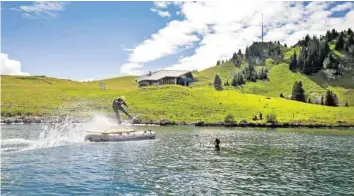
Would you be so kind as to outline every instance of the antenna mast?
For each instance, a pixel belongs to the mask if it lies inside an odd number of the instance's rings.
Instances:
[[[263,42],[263,12],[262,14],[262,44]]]

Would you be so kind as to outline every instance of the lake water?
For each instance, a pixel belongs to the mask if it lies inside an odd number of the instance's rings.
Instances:
[[[153,140],[112,143],[91,143],[82,141],[88,125],[65,124],[52,127],[46,127],[42,125],[1,125],[1,194],[6,195],[167,195],[323,195],[354,195],[354,137],[313,134],[298,134],[294,128],[294,133],[282,132],[270,129],[242,129],[178,127],[148,127],[157,132],[157,138]],[[213,142],[216,137],[221,140],[221,152],[215,151]],[[145,127],[136,127],[140,129],[148,129]]]

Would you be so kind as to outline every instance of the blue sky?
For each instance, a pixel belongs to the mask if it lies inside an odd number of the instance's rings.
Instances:
[[[308,3],[266,2],[252,3],[219,1],[217,2],[156,2],[47,2],[43,3],[25,2],[1,2],[1,17],[2,21],[1,36],[1,50],[2,74],[19,74],[44,75],[61,78],[69,78],[75,80],[100,79],[130,74],[141,74],[149,71],[163,68],[176,69],[204,69],[214,65],[218,59],[227,59],[236,51],[258,40],[260,35],[260,14],[264,13],[265,32],[265,40],[277,40],[291,45],[306,34],[324,34],[327,29],[346,29],[354,23],[353,3],[345,2],[312,2]]]

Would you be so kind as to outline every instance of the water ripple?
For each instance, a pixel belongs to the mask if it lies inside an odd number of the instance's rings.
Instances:
[[[353,137],[322,136],[301,134],[271,132],[205,129],[183,130],[176,128],[169,130],[157,131],[159,137],[155,140],[114,143],[72,143],[49,148],[39,148],[34,150],[2,154],[2,185],[1,190],[3,195],[45,195],[49,193],[56,195],[353,195],[354,175],[354,152]],[[216,137],[220,138],[222,148],[220,152],[214,150],[213,141]],[[29,139],[17,140],[18,145],[28,145]],[[14,148],[11,144],[15,142],[2,143],[2,147]]]

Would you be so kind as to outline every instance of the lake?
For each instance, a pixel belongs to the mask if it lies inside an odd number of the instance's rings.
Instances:
[[[158,132],[155,140],[136,141],[115,143],[94,143],[84,142],[83,138],[88,125],[72,124],[68,123],[54,126],[34,125],[1,125],[1,194],[7,195],[170,195],[354,195],[354,137],[322,134],[311,134],[297,133],[296,129],[284,132],[275,129],[233,128],[159,127],[136,127],[140,129],[150,129]],[[221,151],[214,151],[214,139],[218,137],[221,141]]]

